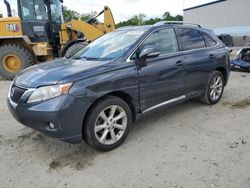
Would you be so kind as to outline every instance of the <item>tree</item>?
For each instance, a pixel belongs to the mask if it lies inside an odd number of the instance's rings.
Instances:
[[[131,26],[144,25],[144,20],[146,17],[146,15],[144,14],[140,14],[142,13],[139,14],[134,16],[126,21],[121,22],[116,25],[117,28],[125,26]]]
[[[162,19],[160,18],[152,18],[148,20],[146,20],[144,21],[144,25],[153,25],[158,22],[162,21]]]
[[[80,20],[85,21],[85,22],[91,18],[95,17],[97,14],[97,12],[96,11],[92,11],[89,13],[85,13],[81,14],[73,10],[69,9],[65,6],[63,6],[63,13],[64,19],[67,23],[68,22],[72,20]]]
[[[125,26],[129,26],[148,25],[152,25],[160,21],[181,21],[183,20],[183,16],[181,15],[172,16],[169,12],[165,12],[162,16],[162,18],[151,18],[145,21],[146,15],[141,13],[137,15],[135,15],[129,19],[125,21],[120,22],[117,24],[116,25],[117,28]],[[79,20],[86,21],[96,16],[97,14],[97,12],[93,11],[89,13],[85,13],[81,14],[73,10],[68,9],[67,7],[63,6],[63,12],[64,20],[67,22],[73,20]]]
[[[165,12],[162,17],[163,20],[171,20],[172,18],[172,17],[169,12]]]
[[[183,16],[181,15],[176,15],[175,18],[176,21],[183,21]]]
[[[183,20],[183,16],[181,15],[172,16],[169,12],[165,12],[162,16],[162,18],[151,18],[147,20],[145,20],[146,16],[145,14],[139,14],[134,16],[126,21],[121,22],[116,25],[117,28],[125,26],[129,26],[146,25],[152,25],[158,22],[163,21],[181,21]]]
[[[95,11],[91,11],[93,12],[81,14],[80,18],[82,21],[86,21],[90,19],[91,18],[95,17],[97,14],[97,12]]]
[[[76,20],[80,19],[80,14],[77,12],[73,10],[68,9],[66,6],[63,6],[63,16],[65,21],[68,22],[66,21]]]
[[[141,13],[133,18],[136,20],[133,20],[137,22],[135,22],[136,24],[137,25],[143,25],[144,24],[144,20],[146,17],[146,15]]]

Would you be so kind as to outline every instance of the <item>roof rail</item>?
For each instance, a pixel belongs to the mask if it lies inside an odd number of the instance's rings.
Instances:
[[[157,26],[169,24],[173,24],[186,25],[191,25],[196,26],[201,28],[202,26],[201,25],[189,22],[177,21],[162,21],[155,23],[154,26]]]

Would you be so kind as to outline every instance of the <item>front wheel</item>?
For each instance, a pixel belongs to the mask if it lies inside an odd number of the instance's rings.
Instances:
[[[89,112],[84,126],[83,133],[84,140],[92,147],[98,150],[107,151],[111,150],[121,145],[124,141],[128,135],[130,129],[132,125],[132,117],[130,108],[126,102],[121,99],[117,97],[111,96],[107,96],[102,100],[98,101],[91,109]]]
[[[205,92],[201,98],[201,101],[206,104],[214,104],[218,103],[221,98],[223,94],[224,88],[224,78],[221,72],[217,71],[216,71],[214,72],[213,72],[209,79],[209,81],[205,90]]]

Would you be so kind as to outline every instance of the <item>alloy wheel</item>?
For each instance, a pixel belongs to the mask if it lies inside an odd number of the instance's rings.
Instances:
[[[100,112],[95,122],[94,131],[96,139],[102,144],[107,145],[115,144],[117,142],[121,139],[124,134],[127,127],[127,123],[128,119],[126,112],[121,106],[117,105],[111,105],[106,108]]]
[[[215,101],[219,99],[222,93],[223,89],[223,81],[221,77],[219,76],[215,76],[212,81],[210,85],[210,91],[209,93],[212,100]]]

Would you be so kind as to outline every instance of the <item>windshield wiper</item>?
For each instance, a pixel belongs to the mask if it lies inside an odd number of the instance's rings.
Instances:
[[[83,57],[79,56],[77,57],[73,57],[73,59],[80,59],[93,60],[99,60],[99,58],[91,57],[81,56]]]

